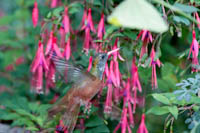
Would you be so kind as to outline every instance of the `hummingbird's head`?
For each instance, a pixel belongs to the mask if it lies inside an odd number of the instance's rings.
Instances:
[[[93,73],[95,73],[101,80],[102,78],[102,77],[105,67],[108,57],[108,56],[114,52],[118,51],[119,49],[120,48],[113,50],[107,53],[99,53],[94,56],[93,66],[94,70]]]

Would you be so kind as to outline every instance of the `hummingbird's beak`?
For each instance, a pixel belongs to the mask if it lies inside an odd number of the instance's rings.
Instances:
[[[112,50],[107,53],[108,56],[115,52],[116,52],[121,48],[117,48],[117,49]]]

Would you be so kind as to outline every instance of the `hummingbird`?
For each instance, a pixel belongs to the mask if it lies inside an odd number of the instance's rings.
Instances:
[[[69,133],[72,133],[75,127],[79,112],[80,112],[80,107],[83,105],[87,106],[88,104],[89,106],[90,101],[99,91],[102,86],[102,79],[106,63],[108,59],[108,56],[115,52],[119,50],[121,48],[118,48],[113,50],[106,53],[98,53],[94,56],[94,60],[92,64],[92,68],[91,72],[89,72],[81,67],[75,65],[69,62],[63,58],[61,58],[57,56],[53,53],[51,58],[52,58],[54,65],[55,63],[56,70],[59,74],[62,77],[68,82],[73,82],[72,86],[67,92],[61,99],[61,100],[48,110],[48,115],[51,117],[60,114],[61,116],[62,123]]]

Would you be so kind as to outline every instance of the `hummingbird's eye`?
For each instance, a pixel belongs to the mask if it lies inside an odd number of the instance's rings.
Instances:
[[[102,54],[101,59],[104,59],[105,57],[105,55],[103,55]]]

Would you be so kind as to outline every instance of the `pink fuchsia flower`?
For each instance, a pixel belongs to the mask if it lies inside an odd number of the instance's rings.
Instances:
[[[83,30],[88,27],[91,31],[95,33],[96,31],[94,27],[92,16],[91,12],[91,8],[88,9],[88,14],[87,19],[84,20],[86,20],[83,26],[82,25],[82,30]],[[85,15],[85,14],[84,13],[84,15]],[[83,15],[83,17],[84,17],[84,16]],[[82,19],[82,21],[83,21],[83,20]]]
[[[152,48],[150,56],[151,60],[149,65],[152,67],[152,80],[151,78],[152,85],[152,89],[154,89],[158,88],[157,81],[156,68],[156,64],[159,68],[161,65],[161,63],[159,59],[155,59],[155,53],[154,46],[152,46]]]
[[[84,44],[83,48],[86,53],[87,55],[90,48],[91,38],[90,34],[90,30],[91,29],[87,28],[85,30],[85,37]]]
[[[63,56],[60,51],[57,45],[57,38],[53,36],[53,31],[51,31],[49,40],[48,41],[45,51],[45,55],[47,55],[51,52],[49,51],[54,51],[55,52],[57,56],[62,57],[63,57]]]
[[[200,19],[198,13],[196,12],[195,14],[196,20],[200,23]],[[197,25],[200,31],[200,24],[198,24]]]
[[[48,63],[49,69],[47,73],[46,71],[46,89],[45,93],[48,94],[49,92],[49,88],[54,88],[55,86],[55,73],[56,69],[55,71],[55,66],[53,62],[51,60],[50,56],[49,56],[46,61],[47,61],[47,65]]]
[[[51,8],[55,8],[57,6],[58,0],[51,0]]]
[[[126,94],[126,98],[124,99],[125,101],[124,102],[124,106],[127,106],[128,104],[128,108],[129,120],[132,127],[134,126],[134,122],[133,113],[134,113],[131,105],[131,101],[132,97],[130,87],[130,80],[128,77],[125,89]]]
[[[70,38],[68,38],[67,43],[66,41],[65,49],[63,53],[64,56],[66,60],[69,60],[70,59],[71,51],[70,42]]]
[[[43,81],[43,71],[48,71],[48,66],[44,57],[43,50],[43,45],[40,40],[38,44],[38,49],[36,53],[36,55],[31,65],[31,70],[29,71],[31,71],[33,75],[32,76],[31,83],[31,87],[36,89],[36,92],[39,93],[43,93],[42,89]]]
[[[111,78],[108,78],[107,81],[107,87],[108,87],[107,91],[107,95],[105,103],[104,112],[105,113],[110,114],[112,110],[112,95],[113,91],[112,82]]]
[[[65,32],[64,27],[61,26],[59,30],[60,36],[60,48],[64,49],[65,47]]]
[[[150,41],[152,44],[153,39],[151,33],[147,30],[141,30],[141,31],[138,35],[136,39],[137,40],[141,37],[142,42],[143,42],[140,54],[140,62],[141,60],[145,53],[146,55],[148,53],[148,49],[147,46]]]
[[[101,16],[100,23],[99,21],[97,32],[97,36],[99,40],[102,40],[104,33],[105,35],[105,30],[104,19],[104,15],[102,12]]]
[[[132,133],[131,129],[128,123],[127,116],[128,109],[127,108],[123,108],[122,115],[120,122],[116,127],[113,132],[114,133],[116,133],[119,129],[121,126],[121,133],[126,133],[127,128],[128,129],[128,133]]]
[[[136,39],[137,41],[141,36],[141,40],[144,42],[148,42],[147,43],[154,41],[153,40],[151,33],[147,30],[141,30]]]
[[[92,61],[93,59],[91,55],[89,58],[89,63],[87,71],[89,72],[91,70],[92,66]]]
[[[114,61],[118,61],[117,60],[118,57],[121,61],[125,61],[120,54],[118,50],[117,52],[114,52],[113,55]],[[118,49],[118,45],[117,47],[119,40],[119,38],[116,38],[113,49],[112,50]]]
[[[92,18],[91,13],[91,8],[89,8],[88,13],[87,19],[85,16],[86,13],[84,11],[84,15],[82,21],[84,21],[84,25],[82,26],[81,30],[85,30],[85,38],[83,48],[87,55],[90,48],[90,44],[91,45],[95,43],[92,43],[92,39],[90,33],[90,31],[96,32],[94,27]]]
[[[82,31],[83,29],[87,23],[87,11],[88,10],[84,9],[83,15],[81,23]]]
[[[14,64],[10,64],[6,66],[5,69],[7,71],[14,71],[15,69]]]
[[[20,57],[18,57],[15,62],[16,66],[17,66],[24,63],[25,61],[24,57],[22,56]]]
[[[68,14],[68,7],[65,7],[63,20],[64,30],[65,28],[65,32],[67,35],[70,31],[70,22]]]
[[[133,87],[133,92],[134,90],[134,89],[138,88],[138,89],[141,93],[142,89],[139,79],[138,69],[135,63],[136,59],[136,57],[134,57],[132,61],[131,74],[132,75],[131,78],[131,83]]]
[[[145,114],[142,114],[141,121],[140,125],[137,131],[137,133],[148,133],[148,131],[145,124]]]
[[[39,13],[37,1],[35,0],[34,5],[32,12],[32,22],[34,27],[36,27],[38,22]]]
[[[192,42],[190,48],[190,49],[188,57],[189,58],[192,52],[192,64],[194,67],[192,67],[192,72],[196,72],[199,71],[199,70],[195,68],[196,65],[199,65],[198,58],[199,49],[199,45],[196,39],[195,30],[193,30],[192,35],[193,33],[193,37]]]

